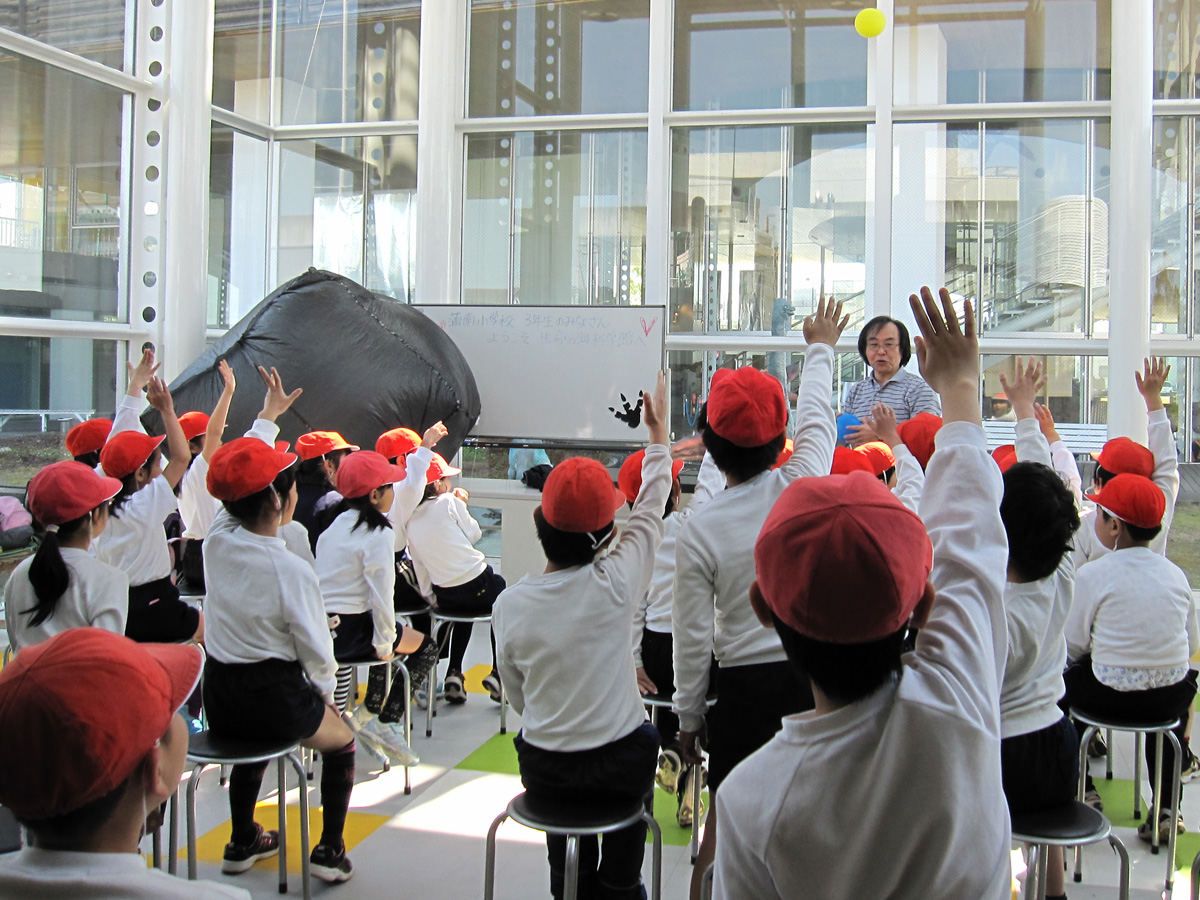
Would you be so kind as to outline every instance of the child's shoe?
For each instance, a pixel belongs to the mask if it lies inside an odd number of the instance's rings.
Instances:
[[[459,672],[451,672],[447,674],[444,683],[444,696],[447,702],[451,704],[457,705],[465,703],[467,699],[462,676]]]
[[[1093,733],[1088,745],[1088,758],[1106,758],[1108,750],[1106,740],[1104,734],[1100,731],[1096,729]]]
[[[693,804],[693,791],[691,782],[693,770],[690,766],[679,780],[677,791],[677,797],[679,805],[677,813],[677,824],[683,828],[690,828],[696,815],[702,815],[702,809],[694,809]],[[707,783],[707,770],[702,766],[699,771],[700,787],[702,791]]]
[[[341,846],[336,848],[325,844],[319,844],[313,850],[310,857],[310,871],[312,876],[328,883],[335,883],[348,881],[353,875],[352,865],[345,852],[344,841]]]
[[[387,685],[387,675],[386,668],[381,665],[374,665],[369,667],[366,697],[363,704],[367,710],[376,715],[382,710],[385,701]]]
[[[488,691],[490,699],[494,702],[500,703],[503,697],[499,675],[497,671],[493,669],[482,681],[482,686]]]
[[[429,686],[427,681],[424,685],[419,687],[414,682],[412,697],[413,702],[419,709],[424,710],[428,709],[429,703]]]
[[[356,732],[360,733],[375,716],[376,714],[369,710],[365,703],[356,707],[350,717],[349,723]]]
[[[1088,787],[1085,793],[1084,803],[1099,812],[1103,812],[1103,801],[1098,791],[1093,787]]]
[[[663,750],[658,759],[658,766],[655,777],[656,784],[668,793],[675,794],[677,789],[683,765],[678,753],[674,749]]]
[[[406,739],[403,724],[398,722],[386,723],[377,718],[373,718],[364,729],[364,733],[369,734],[379,745],[390,761],[396,764],[406,766],[416,765],[420,760],[411,749]]]
[[[248,871],[258,860],[272,857],[278,854],[278,831],[266,831],[256,822],[257,833],[254,840],[247,844],[241,845],[230,842],[225,845],[221,871],[225,874],[238,874]]]
[[[1181,782],[1188,783],[1200,775],[1200,758],[1191,753],[1186,764],[1181,771]]]
[[[1173,824],[1178,834],[1185,834],[1186,828],[1182,815],[1174,815],[1171,810],[1163,809],[1159,815],[1158,830],[1158,837],[1160,845],[1166,845],[1170,839],[1171,829]],[[1138,837],[1148,843],[1153,843],[1153,827],[1150,821],[1146,820],[1141,823],[1138,828]]]

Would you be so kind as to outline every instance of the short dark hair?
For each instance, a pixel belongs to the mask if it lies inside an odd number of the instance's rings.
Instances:
[[[592,533],[580,533],[563,531],[549,524],[545,519],[540,505],[534,511],[535,529],[547,560],[558,567],[572,567],[590,563],[595,557],[599,544],[605,535],[613,529],[613,523]]]
[[[52,837],[57,842],[72,844],[88,838],[97,833],[109,820],[124,796],[131,781],[140,775],[142,769],[139,765],[132,774],[108,793],[73,810],[47,819],[35,819],[18,816],[20,823],[38,835]]]
[[[854,644],[839,644],[821,641],[800,634],[772,613],[775,628],[791,664],[798,674],[809,681],[835,703],[849,704],[865,698],[886,684],[897,682],[901,673],[903,649],[907,626],[877,641]]]
[[[1150,527],[1145,527],[1137,526],[1123,520],[1121,520],[1132,541],[1140,543],[1151,541],[1159,535],[1162,530],[1161,524]],[[1100,510],[1105,522],[1109,521],[1113,517],[1102,508]]]
[[[771,468],[785,446],[786,432],[782,430],[779,435],[764,445],[753,447],[741,447],[718,435],[707,423],[706,403],[699,408],[695,425],[704,445],[721,471],[740,481],[746,481]]]
[[[1073,535],[1081,525],[1073,496],[1056,471],[1041,463],[1024,461],[1015,463],[1003,474],[1004,492],[1000,507],[1000,514],[1008,536],[1010,566],[1021,578],[1034,581],[1048,577],[1058,568],[1065,554],[1071,550]]]
[[[901,367],[907,366],[911,358],[911,343],[908,330],[903,322],[885,315],[879,315],[867,322],[860,332],[858,339],[858,352],[865,363],[870,364],[866,354],[867,341],[888,323],[896,326],[899,336],[899,346],[901,353]]]
[[[896,466],[891,466],[877,476],[884,485],[888,485],[893,475],[896,471]]]
[[[331,485],[322,463],[327,459],[331,461],[336,472],[343,458],[352,451],[345,449],[332,451],[323,455],[300,461],[298,465],[298,483],[308,485]]]
[[[100,450],[93,451],[73,457],[75,461],[85,464],[94,469],[99,465],[100,459]]]
[[[1093,475],[1093,479],[1096,485],[1102,488],[1116,474],[1104,468],[1097,463]]]

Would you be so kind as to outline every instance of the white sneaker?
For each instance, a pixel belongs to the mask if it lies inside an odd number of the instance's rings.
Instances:
[[[375,718],[375,714],[371,713],[364,704],[360,704],[354,710],[349,719],[349,723],[356,732],[361,733],[365,728],[371,719]]]
[[[390,758],[374,734],[367,728],[357,731],[356,738],[357,742],[362,746],[373,756],[381,762],[389,762]]]
[[[410,747],[406,739],[402,722],[394,723],[385,723],[374,717],[365,729],[381,746],[388,757],[393,763],[405,766],[416,765],[420,760]]]

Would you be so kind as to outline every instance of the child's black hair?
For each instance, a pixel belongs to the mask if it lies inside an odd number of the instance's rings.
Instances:
[[[1039,462],[1016,462],[1003,474],[1004,490],[1000,512],[1008,537],[1010,566],[1019,577],[1028,581],[1036,581],[1048,577],[1057,569],[1064,555],[1071,550],[1073,535],[1081,526],[1073,495],[1055,471]]]
[[[1141,527],[1122,520],[1125,529],[1131,540],[1136,543],[1142,543],[1151,541],[1159,535],[1162,530],[1161,524],[1151,527]],[[1108,522],[1112,517],[1102,508],[1099,510],[1102,515],[1105,522]]]
[[[381,529],[391,529],[392,525],[386,515],[374,507],[370,501],[369,495],[354,498],[343,498],[336,508],[334,518],[349,510],[354,510],[358,512],[358,516],[350,531],[356,530],[361,526],[365,526],[368,532]]]
[[[328,459],[333,465],[334,471],[336,472],[345,456],[353,451],[342,449],[309,459],[298,461],[297,483],[305,485],[332,486],[323,465],[324,460]]]
[[[764,445],[753,447],[741,447],[716,434],[708,424],[706,413],[707,403],[699,408],[695,426],[701,437],[704,445],[721,471],[742,483],[771,468],[785,445],[786,434],[782,429],[778,436]]]
[[[286,502],[284,498],[288,495],[297,481],[296,467],[292,465],[279,472],[270,486],[246,497],[233,501],[223,501],[224,508],[242,524],[256,524],[261,517],[264,504],[271,502],[272,490],[280,499],[281,506]]]
[[[30,627],[39,626],[53,616],[59,600],[69,587],[71,573],[61,555],[60,538],[72,536],[82,528],[87,527],[90,516],[90,512],[81,517],[58,526],[58,532],[46,531],[28,569],[28,576],[37,600],[34,606],[20,612],[31,617],[28,623]]]
[[[19,822],[39,836],[51,837],[54,841],[66,844],[76,844],[94,835],[111,817],[123,798],[132,779],[141,775],[140,765],[132,775],[108,793],[78,808],[54,817],[43,819],[34,819],[18,816]]]
[[[888,485],[896,471],[896,466],[891,466],[882,473],[877,476],[884,485]]]
[[[1115,473],[1108,471],[1097,463],[1093,475],[1093,480],[1098,488],[1102,488],[1111,478],[1115,477]]]
[[[435,499],[440,493],[437,488],[437,482],[436,480],[427,484],[418,505],[425,503],[427,501]]]
[[[899,348],[901,355],[901,367],[907,366],[911,358],[911,343],[909,333],[904,323],[898,320],[885,315],[880,315],[867,322],[861,331],[858,340],[858,351],[863,361],[870,365],[866,352],[868,340],[889,324],[896,325],[899,337]]]
[[[99,465],[100,457],[100,452],[98,448],[97,450],[93,451],[73,457],[74,461],[84,464],[91,468],[95,469]]]
[[[612,523],[596,532],[588,533],[567,532],[556,528],[547,522],[540,506],[534,509],[535,529],[547,560],[557,566],[564,568],[588,564],[594,559],[598,550],[598,546],[613,527]]]
[[[804,679],[808,680],[835,703],[849,704],[865,698],[888,683],[894,683],[900,678],[903,643],[907,627],[876,641],[854,644],[842,644],[819,641],[796,632],[772,613],[775,628],[793,669]]]
[[[119,512],[124,505],[138,490],[136,479],[137,472],[143,469],[149,470],[158,456],[161,455],[161,449],[156,447],[144,463],[128,475],[120,479],[122,483],[122,488],[111,501],[110,508],[111,515],[115,518],[119,517]]]

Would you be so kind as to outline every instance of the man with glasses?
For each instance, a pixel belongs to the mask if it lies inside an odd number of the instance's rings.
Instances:
[[[869,422],[874,404],[880,402],[892,407],[898,423],[906,421],[922,411],[940,415],[941,411],[937,395],[920,376],[905,369],[911,358],[911,342],[907,328],[902,322],[887,316],[878,316],[866,323],[858,338],[858,352],[869,368],[866,378],[848,387],[842,406],[842,413],[855,415],[863,424],[849,426],[848,442],[855,446],[878,439]]]

